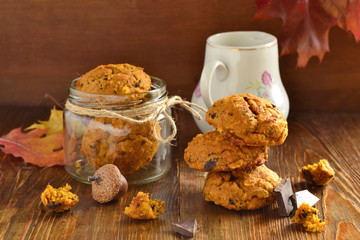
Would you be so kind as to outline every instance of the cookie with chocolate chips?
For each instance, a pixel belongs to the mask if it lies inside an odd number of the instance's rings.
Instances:
[[[264,207],[275,201],[275,196],[273,190],[277,186],[281,179],[277,174],[264,165],[262,165],[252,170],[242,171],[238,170],[230,172],[220,172],[208,173],[203,190],[203,193],[206,201],[214,202],[216,204],[232,210],[252,210]]]
[[[75,87],[76,89],[85,92],[98,94],[115,95],[122,95],[132,93],[139,93],[149,91],[151,88],[151,80],[150,76],[143,71],[143,68],[128,64],[115,64],[101,65],[95,68],[81,76],[77,82],[76,80]]]
[[[159,144],[153,133],[153,122],[151,121],[139,124],[129,122],[125,120],[114,118],[107,118],[97,117],[90,121],[87,129],[84,133],[81,146],[81,151],[84,156],[92,168],[97,169],[102,166],[109,163],[116,165],[123,174],[129,174],[149,164],[157,151]],[[159,126],[156,131],[160,131]]]
[[[227,136],[215,130],[207,133],[195,136],[191,142],[189,142],[184,154],[184,159],[189,167],[197,170],[209,172],[230,171],[237,169],[251,169],[264,163],[268,157],[268,147],[264,146],[245,146],[240,143],[238,139],[231,136]]]
[[[262,146],[279,145],[284,142],[288,134],[287,121],[281,112],[270,102],[267,99],[254,96],[250,94],[239,94],[226,97],[216,101],[212,107],[208,111],[206,115],[206,121],[213,126],[220,132],[237,137],[241,141],[243,145],[252,146]]]

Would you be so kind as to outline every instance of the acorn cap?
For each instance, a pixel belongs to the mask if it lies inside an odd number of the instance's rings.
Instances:
[[[117,166],[110,164],[106,164],[98,169],[93,176],[89,176],[87,180],[91,181],[92,189],[92,195],[94,199],[100,203],[104,203],[109,202],[118,198],[122,196],[127,192],[128,188],[128,184],[126,179],[121,173]]]

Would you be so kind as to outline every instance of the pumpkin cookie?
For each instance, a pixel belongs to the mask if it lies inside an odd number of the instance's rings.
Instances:
[[[212,107],[208,111],[206,115],[206,121],[215,127],[218,131],[235,136],[240,139],[243,145],[254,146],[260,146],[279,145],[284,142],[288,134],[287,121],[279,110],[265,98],[261,98],[250,94],[238,94],[226,97],[216,101]]]
[[[131,204],[127,207],[125,209],[125,214],[132,218],[137,219],[155,219],[160,215],[164,213],[165,213],[165,202],[160,200],[154,199],[149,199],[149,197],[148,193],[138,192],[138,194],[132,199]]]
[[[281,180],[277,174],[263,165],[249,171],[240,171],[224,172],[208,173],[203,190],[203,193],[206,201],[211,201],[228,209],[235,210],[252,210],[261,208],[270,204],[276,199],[273,191],[280,181]]]
[[[132,93],[136,93],[148,91],[151,89],[151,80],[150,76],[145,73],[142,68],[133,65],[127,64],[110,64],[106,65],[101,65],[81,76],[79,80],[75,84],[75,89],[90,93],[112,95],[120,95]]]
[[[197,170],[210,172],[229,171],[236,169],[250,169],[264,163],[268,159],[267,146],[261,146],[255,147],[240,145],[238,139],[231,136],[227,136],[215,130],[210,132],[206,132],[205,134],[198,134],[192,141],[188,143],[188,146],[185,150],[184,159],[189,167]]]
[[[159,144],[153,133],[153,122],[151,121],[142,124],[132,123],[121,119],[111,118],[99,118],[101,117],[91,120],[86,131],[85,131],[82,139],[81,150],[82,153],[92,168],[97,169],[106,164],[114,164],[119,168],[122,174],[129,174],[149,164],[157,151]]]

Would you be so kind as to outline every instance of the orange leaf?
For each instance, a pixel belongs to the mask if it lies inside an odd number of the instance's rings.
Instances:
[[[49,135],[54,133],[63,132],[63,110],[57,110],[54,106],[53,109],[51,111],[50,116],[48,121],[37,121],[40,123],[35,123],[25,129],[25,130],[38,129],[47,129],[47,130],[46,134]]]
[[[0,145],[3,145],[2,151],[5,153],[14,155],[16,157],[22,157],[25,162],[33,164],[41,167],[57,165],[64,165],[64,151],[62,150],[63,142],[63,132],[51,134],[44,136],[47,130],[41,129],[36,129],[25,133],[21,131],[21,128],[16,128],[6,135],[2,136],[0,139]]]

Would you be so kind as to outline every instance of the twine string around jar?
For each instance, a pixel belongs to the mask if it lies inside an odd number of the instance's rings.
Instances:
[[[83,107],[73,104],[67,99],[65,106],[68,110],[76,114],[80,115],[84,115],[94,117],[98,117],[117,118],[122,119],[128,121],[132,123],[144,123],[149,121],[154,120],[153,130],[155,138],[162,143],[167,143],[173,140],[177,133],[177,128],[174,120],[171,116],[167,111],[167,109],[173,107],[174,105],[178,105],[191,113],[195,117],[200,120],[202,120],[201,116],[192,106],[206,112],[206,109],[198,105],[182,99],[180,96],[173,96],[169,98],[165,97],[160,101],[144,105],[136,106],[136,105],[130,109],[118,110],[110,110],[103,108],[99,109],[95,109]],[[171,134],[166,139],[162,138],[160,131],[156,131],[157,127],[159,124],[159,117],[162,113],[165,118],[170,124],[172,128]],[[98,100],[100,104],[102,103]]]

